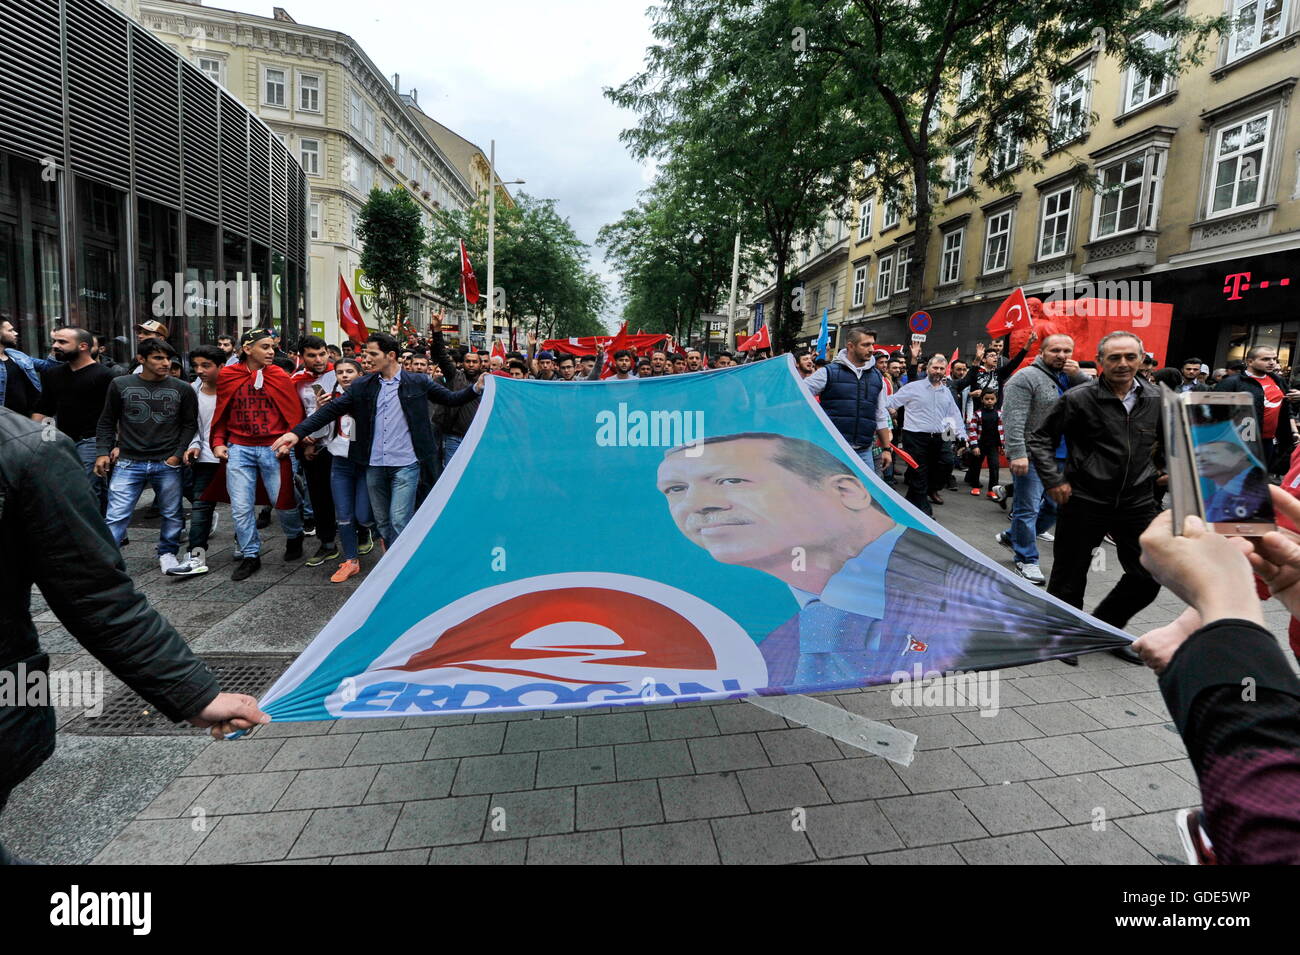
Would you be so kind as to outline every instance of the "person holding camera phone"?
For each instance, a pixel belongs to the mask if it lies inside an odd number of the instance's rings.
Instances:
[[[325,426],[304,439],[299,454],[299,464],[305,480],[316,526],[316,534],[319,544],[315,553],[306,560],[306,567],[316,567],[340,557],[340,550],[336,543],[337,527],[331,489],[331,470],[333,457],[326,446],[330,429]],[[298,342],[302,367],[290,377],[302,404],[305,418],[315,412],[321,399],[335,390],[335,374],[326,343],[318,336],[305,336]]]

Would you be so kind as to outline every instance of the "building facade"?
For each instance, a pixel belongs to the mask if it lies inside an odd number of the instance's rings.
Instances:
[[[241,104],[119,10],[98,0],[15,0],[0,6],[0,27],[11,40],[0,53],[0,261],[0,314],[18,328],[24,351],[45,355],[56,327],[76,324],[114,340],[115,358],[133,359],[136,323],[155,318],[168,325],[172,342],[181,350],[259,325],[274,325],[288,341],[296,338],[305,312],[307,187],[302,168],[271,131]]]
[[[256,113],[300,162],[311,190],[306,209],[310,239],[310,297],[307,307],[311,329],[333,343],[342,338],[337,319],[338,278],[341,274],[356,295],[368,327],[378,327],[376,306],[359,267],[361,247],[355,232],[359,213],[372,188],[403,188],[419,207],[427,229],[437,208],[467,209],[477,194],[405,104],[398,77],[384,76],[352,37],[340,32],[297,23],[283,8],[275,7],[273,17],[255,16],[179,0],[137,0],[140,22],[197,68]],[[407,318],[418,328],[424,328],[433,314],[456,304],[442,301],[432,290],[427,264],[420,293],[411,300]]]
[[[1278,347],[1283,365],[1293,363],[1300,326],[1300,120],[1294,115],[1292,95],[1300,73],[1300,1],[1257,4],[1252,0],[1187,0],[1189,15],[1232,14],[1243,26],[1211,46],[1208,62],[1174,77],[1142,76],[1096,48],[1079,51],[1073,78],[1052,90],[1053,143],[1005,141],[996,157],[1002,189],[977,189],[979,166],[972,147],[981,117],[963,114],[961,102],[949,103],[950,151],[929,237],[918,237],[904,205],[878,193],[855,202],[843,286],[849,290],[846,325],[864,324],[876,329],[882,342],[905,341],[909,284],[922,283],[924,306],[934,318],[926,348],[967,350],[986,335],[983,327],[1000,302],[1018,285],[1029,295],[1086,295],[1103,283],[1118,296],[1173,304],[1172,324],[1165,362],[1176,363],[1192,355],[1220,365],[1258,343]],[[923,276],[910,267],[919,240],[928,242],[928,263]],[[1081,183],[1074,166],[1082,162],[1100,188]],[[1045,168],[1031,173],[1023,161],[1035,149]],[[1168,42],[1150,34],[1144,42],[1156,46]]]

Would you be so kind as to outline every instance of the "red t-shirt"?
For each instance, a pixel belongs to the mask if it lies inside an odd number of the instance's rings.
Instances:
[[[1271,440],[1276,436],[1284,396],[1284,392],[1270,375],[1257,376],[1246,372],[1262,386],[1264,394],[1264,415],[1261,424],[1261,435],[1266,440]]]
[[[227,419],[227,430],[230,443],[245,446],[269,446],[277,438],[289,430],[290,426],[273,399],[267,388],[255,389],[251,377],[231,399]]]

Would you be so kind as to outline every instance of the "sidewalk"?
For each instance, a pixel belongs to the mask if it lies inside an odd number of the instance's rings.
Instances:
[[[580,715],[527,713],[271,724],[244,741],[216,744],[205,736],[90,736],[61,731],[56,756],[14,792],[0,821],[0,838],[17,854],[50,863],[489,863],[811,862],[981,864],[1181,863],[1173,819],[1177,809],[1199,804],[1195,776],[1149,671],[1103,653],[1083,656],[1077,669],[1055,661],[999,671],[1001,711],[987,718],[972,705],[913,708],[892,706],[889,687],[821,695],[822,700],[918,734],[916,761],[903,768],[791,723],[743,701],[583,711]],[[200,653],[295,653],[304,648],[362,578],[331,585],[332,564],[313,569],[282,562],[283,539],[273,524],[261,573],[238,585],[230,582],[231,526],[225,509],[206,577],[163,579],[152,554],[156,531],[133,525],[126,560],[142,589]],[[962,492],[948,492],[936,518],[1004,565],[1011,555],[992,539],[1007,524],[1002,509]],[[58,668],[96,666],[33,594],[42,641]],[[1176,617],[1182,602],[1165,591],[1129,628],[1138,633]],[[1120,575],[1113,547],[1107,546],[1105,570],[1090,577],[1090,607]],[[1267,602],[1268,626],[1284,635],[1286,612]],[[1051,544],[1045,544],[1043,570],[1050,573]],[[77,714],[60,712],[61,728]],[[380,554],[362,559],[367,572]]]

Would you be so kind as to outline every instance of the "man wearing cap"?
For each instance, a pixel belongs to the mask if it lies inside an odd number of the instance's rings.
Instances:
[[[259,480],[268,502],[274,502],[286,539],[285,561],[300,559],[303,551],[303,528],[294,493],[292,469],[288,458],[278,461],[271,447],[277,436],[303,420],[303,406],[289,374],[274,363],[275,349],[270,330],[256,329],[241,335],[239,351],[241,361],[223,368],[217,382],[218,397],[211,427],[211,443],[214,456],[226,465],[225,481],[214,477],[203,500],[223,500],[222,488],[228,493],[240,557],[231,578],[241,582],[260,569],[262,544],[255,513]]]

